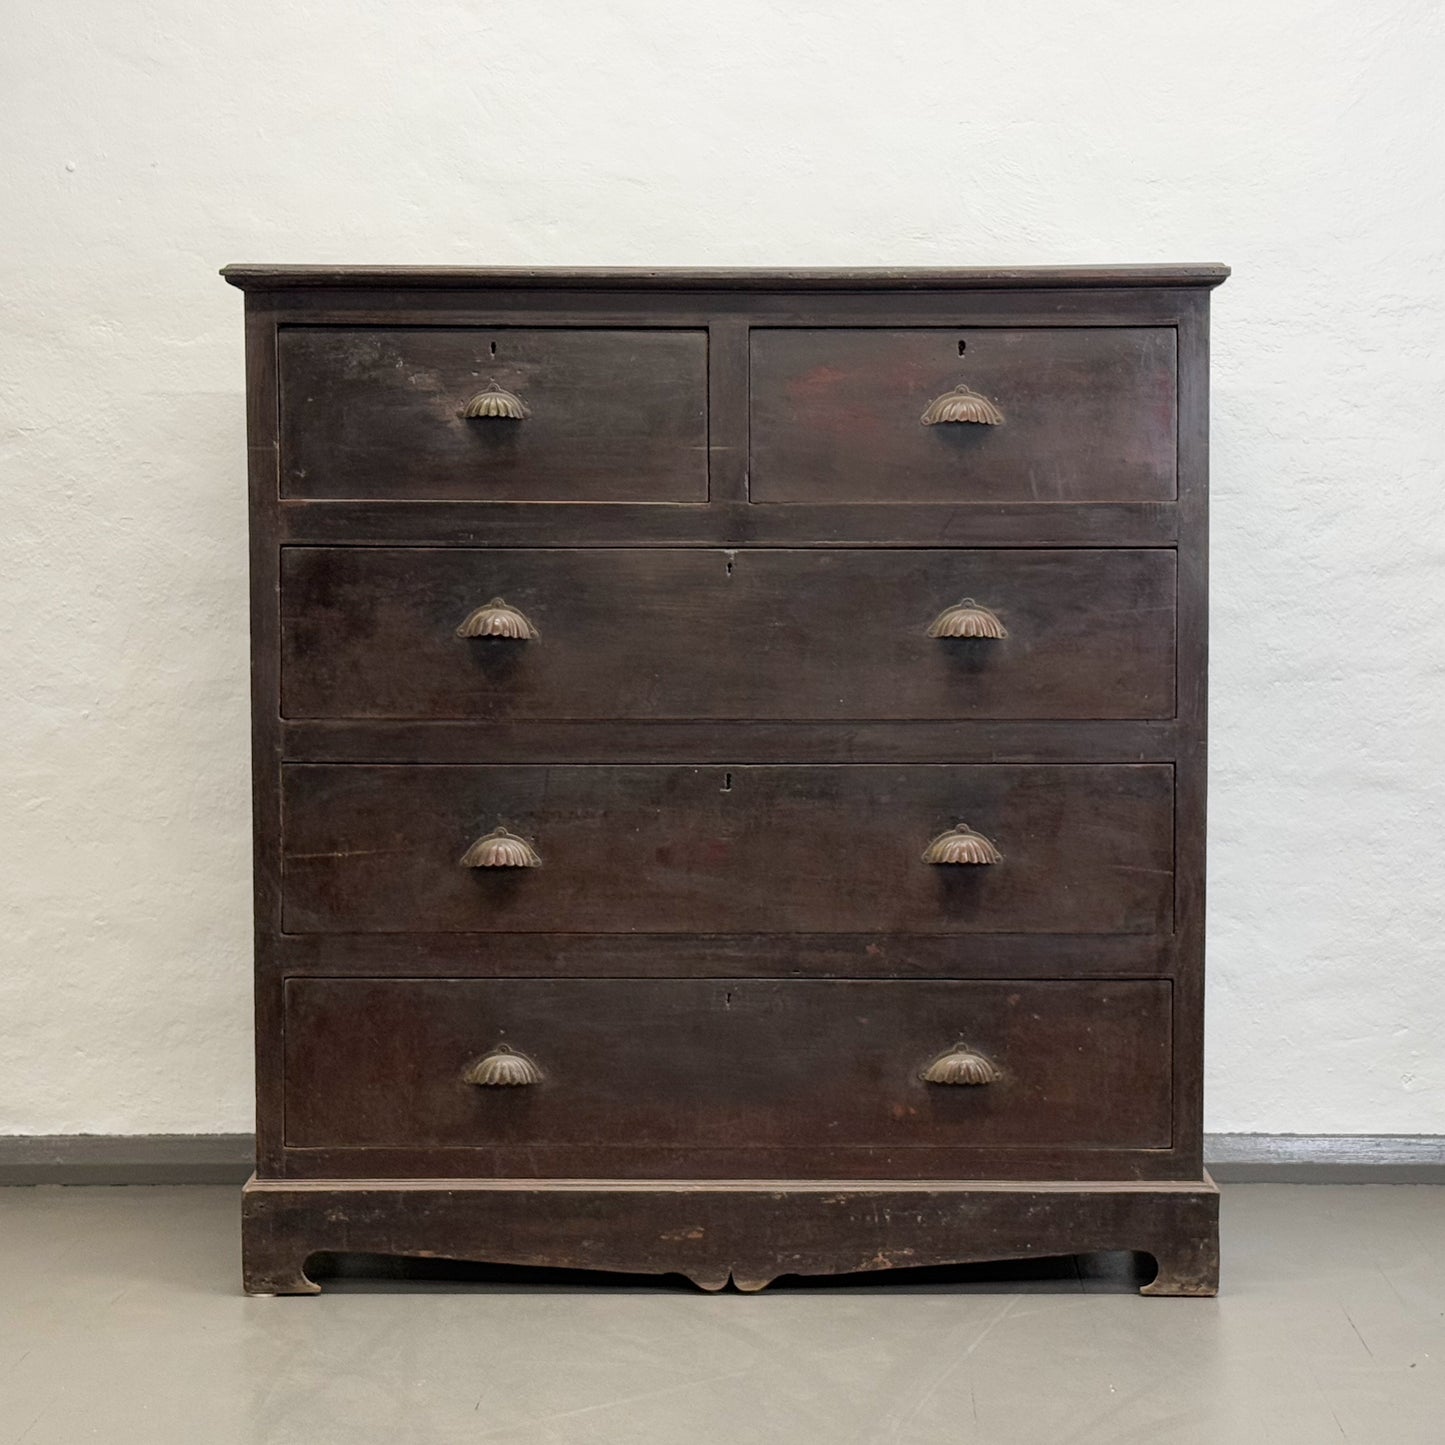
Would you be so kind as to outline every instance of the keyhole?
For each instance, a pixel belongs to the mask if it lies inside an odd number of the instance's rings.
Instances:
[[[735,552],[729,551],[725,553],[725,571],[727,576],[732,577],[734,569]]]
[[[489,351],[491,356],[495,357],[497,353],[497,342],[494,340],[489,343]],[[961,344],[959,349],[962,349]]]
[[[966,349],[966,342],[963,338],[958,341],[958,352],[959,356],[964,356]]]
[[[729,771],[725,772],[723,785],[720,791],[725,792],[731,792],[733,784],[733,774]]]

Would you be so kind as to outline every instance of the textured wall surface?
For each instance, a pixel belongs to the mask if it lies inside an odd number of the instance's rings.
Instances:
[[[256,0],[244,7],[50,0],[6,7],[0,82],[2,525],[0,873],[0,1133],[241,1130],[250,1125],[248,852],[241,301],[214,273],[227,260],[515,264],[942,264],[1224,259],[1237,271],[1216,298],[1213,742],[1208,1126],[1221,1131],[1445,1132],[1445,476],[1445,143],[1438,91],[1445,41],[1436,0],[980,4],[967,0],[689,5],[663,0],[482,3]]]

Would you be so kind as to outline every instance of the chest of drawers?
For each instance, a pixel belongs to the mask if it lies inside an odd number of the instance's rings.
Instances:
[[[587,272],[238,266],[223,273],[246,292],[252,574],[258,1157],[243,1203],[245,1282],[252,1293],[312,1293],[308,1256],[345,1251],[654,1272],[756,1290],[778,1276],[1115,1249],[1154,1256],[1153,1294],[1212,1294],[1217,1281],[1217,1198],[1201,1155],[1208,303],[1222,266],[867,272]]]

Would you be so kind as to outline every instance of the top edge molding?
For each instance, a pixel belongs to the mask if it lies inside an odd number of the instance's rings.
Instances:
[[[479,267],[280,265],[242,263],[225,266],[219,274],[242,290],[339,289],[558,289],[795,291],[800,290],[864,290],[893,291],[1198,287],[1213,288],[1228,278],[1231,268],[1219,263],[1127,265],[936,268],[703,268],[483,268]]]

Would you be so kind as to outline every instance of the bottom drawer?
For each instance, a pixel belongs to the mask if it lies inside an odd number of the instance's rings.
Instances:
[[[296,1173],[661,1177],[771,1177],[1117,1177],[1118,1161],[1092,1168],[1088,1151],[1169,1150],[1171,1143],[1171,986],[1168,981],[805,981],[682,979],[485,980],[294,978],[286,986],[285,1139]],[[987,1082],[931,1082],[924,1076],[960,1043],[981,1062],[943,1064],[935,1072],[985,1078]],[[512,1087],[468,1080],[481,1074],[528,1072],[519,1054],[540,1077]],[[307,1163],[293,1151],[328,1151]],[[354,1150],[374,1151],[365,1158],[334,1158]]]

